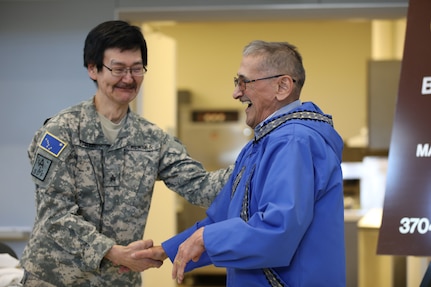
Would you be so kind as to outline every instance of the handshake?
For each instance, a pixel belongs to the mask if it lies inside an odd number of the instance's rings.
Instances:
[[[163,261],[168,257],[161,246],[153,246],[153,241],[150,239],[147,240],[140,240],[133,242],[126,246],[118,245],[114,245],[108,252],[104,257],[111,261],[115,265],[120,267],[120,272],[129,272],[127,271],[141,272],[150,268],[157,268],[162,267]]]
[[[147,240],[140,240],[133,242],[126,246],[114,245],[104,257],[120,267],[119,272],[130,272],[128,271],[141,272],[150,268],[158,268],[162,266],[163,262],[168,256],[162,246],[153,246],[153,241],[149,239]],[[191,261],[197,262],[205,250],[203,235],[204,227],[202,227],[197,230],[188,238],[184,242],[179,245],[177,253],[173,262],[172,278],[177,280],[180,285],[184,279],[184,275],[186,264]]]

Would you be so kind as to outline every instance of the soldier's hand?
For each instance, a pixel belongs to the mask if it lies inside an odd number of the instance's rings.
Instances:
[[[152,268],[158,268],[163,265],[163,260],[158,260],[150,258],[133,258],[132,254],[140,250],[144,250],[153,247],[153,240],[139,240],[134,242],[133,242],[126,246],[114,245],[108,252],[105,257],[111,261],[116,265],[120,266],[119,272],[126,272],[130,270],[136,272],[141,272],[147,269]]]

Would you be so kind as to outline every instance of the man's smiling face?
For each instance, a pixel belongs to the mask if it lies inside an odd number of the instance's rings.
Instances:
[[[238,72],[238,84],[235,88],[233,94],[233,98],[238,100],[247,105],[245,112],[246,112],[246,124],[252,128],[254,128],[261,122],[276,111],[279,107],[279,103],[276,97],[276,92],[278,88],[278,79],[274,78],[248,83],[244,83],[244,81],[262,78],[271,76],[269,72],[262,69],[262,56],[254,56],[250,55],[243,57]]]

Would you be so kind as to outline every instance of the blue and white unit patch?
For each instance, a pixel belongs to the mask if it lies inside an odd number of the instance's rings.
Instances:
[[[67,145],[68,144],[64,142],[55,136],[51,134],[48,132],[46,132],[39,146],[44,150],[56,157],[58,157]]]

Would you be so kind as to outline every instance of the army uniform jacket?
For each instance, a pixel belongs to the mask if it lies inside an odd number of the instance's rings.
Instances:
[[[36,186],[36,200],[37,212],[34,227],[29,242],[24,251],[21,262],[26,271],[56,286],[141,286],[140,273],[130,272],[119,274],[118,267],[113,266],[104,256],[114,244],[126,245],[142,238],[150,206],[155,180],[162,180],[167,186],[194,204],[208,206],[227,180],[230,173],[230,169],[210,173],[206,172],[201,164],[189,157],[184,147],[172,137],[154,125],[130,111],[124,127],[120,131],[114,144],[110,144],[104,136],[98,115],[91,99],[61,112],[46,123],[36,134],[29,148],[28,152],[32,165],[32,177]]]

